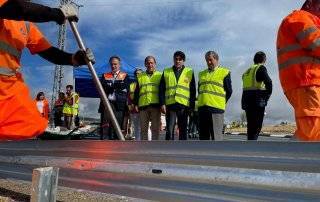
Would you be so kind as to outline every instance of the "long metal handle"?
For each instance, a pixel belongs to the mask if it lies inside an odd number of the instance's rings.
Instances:
[[[96,72],[91,61],[86,61],[89,69],[93,78],[93,80],[95,84],[101,98],[104,106],[106,110],[105,110],[108,114],[111,119],[112,124],[119,139],[120,140],[124,141],[125,139],[124,137],[114,114],[111,106],[104,91]],[[82,50],[86,50],[86,48],[83,42],[79,33],[75,22],[69,21],[71,28],[78,43],[80,49]]]

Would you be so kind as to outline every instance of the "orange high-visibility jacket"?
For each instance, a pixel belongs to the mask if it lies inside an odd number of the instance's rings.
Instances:
[[[20,61],[22,50],[26,47],[30,50],[31,54],[35,54],[39,52],[43,51],[51,47],[50,43],[49,43],[38,29],[33,23],[27,23],[23,21],[16,21],[12,20],[0,19],[0,101],[8,98],[19,92],[19,88],[16,87],[15,83],[17,79],[22,79],[15,76],[16,72],[20,67]],[[8,0],[0,0],[0,6],[1,6]]]
[[[301,10],[297,10],[288,15],[282,22],[278,31],[277,44],[277,53],[279,72],[280,81],[283,88],[284,92],[297,88],[306,86],[319,85],[320,83],[320,19],[316,16],[306,11]]]

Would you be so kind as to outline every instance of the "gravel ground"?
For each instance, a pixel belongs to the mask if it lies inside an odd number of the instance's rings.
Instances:
[[[125,202],[129,202],[146,201],[146,200],[131,198],[128,197],[102,193],[83,190],[79,190],[63,187],[58,187],[57,201],[89,201],[93,202],[96,201]],[[30,201],[31,186],[30,182],[12,180],[4,179],[0,179],[0,202],[4,202],[19,201],[19,202]]]

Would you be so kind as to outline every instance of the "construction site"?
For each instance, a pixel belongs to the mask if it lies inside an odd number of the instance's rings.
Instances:
[[[132,0],[64,0],[50,1],[0,0],[0,202],[30,201],[35,202],[78,201],[265,201],[320,201],[320,94],[318,69],[320,53],[320,0],[285,1],[280,4],[277,0],[264,1],[176,0],[160,1]]]

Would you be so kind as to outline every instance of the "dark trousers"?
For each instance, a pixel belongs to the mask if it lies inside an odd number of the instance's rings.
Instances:
[[[199,139],[202,140],[219,140],[219,141],[223,140],[223,132],[224,118],[224,114],[222,113],[213,113],[207,110],[199,110]]]
[[[245,110],[246,114],[247,122],[247,136],[248,140],[257,140],[262,127],[263,119],[264,117],[265,107],[258,107],[254,108]]]
[[[114,129],[112,124],[111,119],[108,115],[106,111],[105,110],[102,114],[101,118],[102,118],[101,122],[102,130],[101,138],[99,139],[103,139],[106,138],[110,140],[117,140],[119,139]],[[110,103],[116,119],[121,129],[122,131],[123,129],[123,122],[125,114],[125,110],[116,110],[115,104],[111,102]]]
[[[187,128],[188,118],[188,114],[186,109],[181,109],[177,110],[168,110],[166,114],[166,140],[174,140],[175,131],[176,120],[178,124],[179,134],[179,140],[187,140]]]

